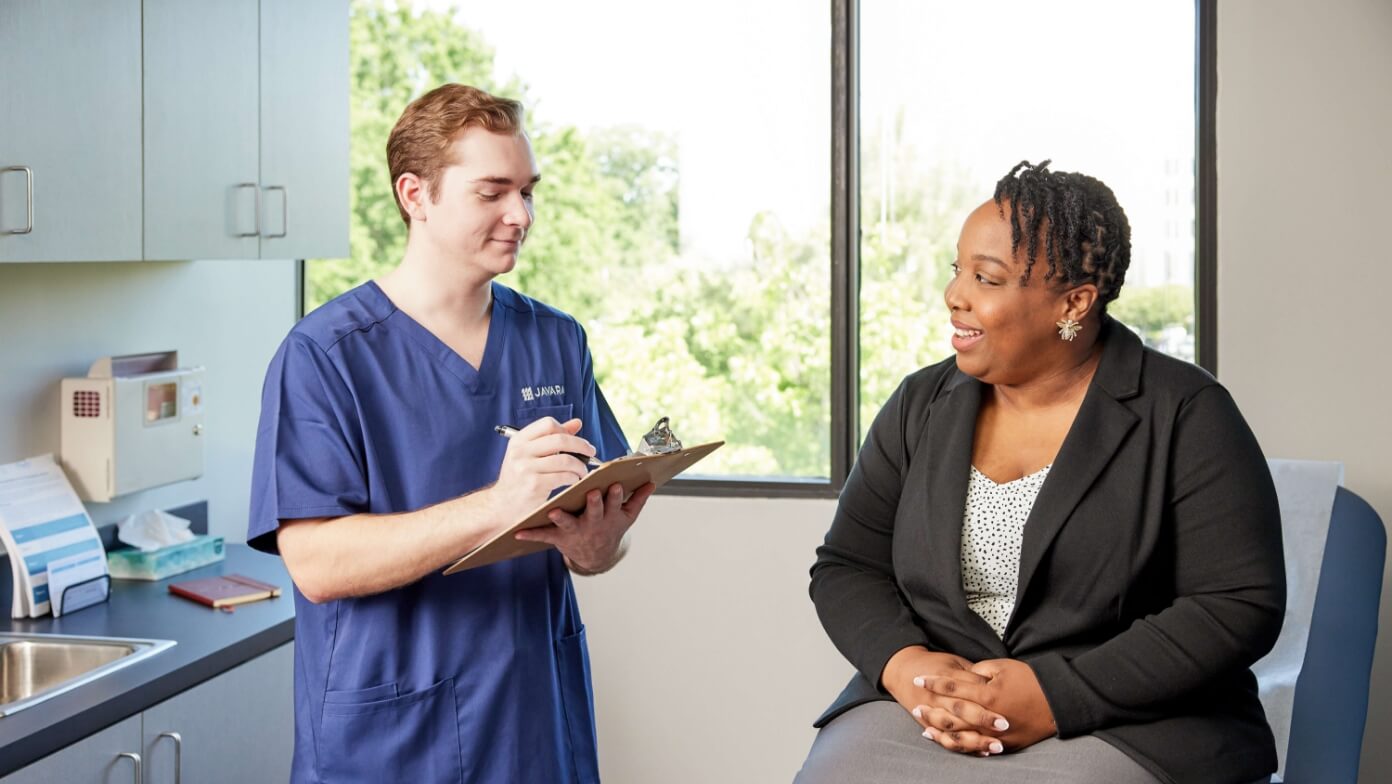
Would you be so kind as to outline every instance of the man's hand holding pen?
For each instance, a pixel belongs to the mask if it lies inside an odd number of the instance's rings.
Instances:
[[[561,423],[550,417],[544,417],[520,429],[500,425],[496,430],[509,440],[497,482],[486,490],[503,524],[508,525],[534,510],[557,489],[579,482],[588,472],[588,465],[599,465],[593,445],[577,435],[582,424],[578,418]],[[552,525],[520,531],[514,535],[518,540],[544,542],[559,549],[571,570],[581,574],[596,574],[612,568],[624,555],[627,531],[635,521],[655,487],[651,482],[642,486],[625,500],[623,486],[616,483],[603,492],[597,489],[587,494],[587,507],[575,516],[558,509],[549,513]]]
[[[542,417],[510,435],[496,482],[486,490],[491,506],[496,510],[500,525],[510,525],[532,511],[558,488],[569,486],[581,480],[588,472],[586,461],[594,456],[595,448],[586,440],[576,435],[583,424],[578,418],[562,423],[550,417]]]
[[[560,453],[574,457],[584,462],[591,467],[597,467],[603,464],[591,451],[591,454],[587,454],[567,451]],[[501,436],[510,439],[522,431],[512,426],[504,424],[501,424],[494,427],[495,432]],[[570,422],[581,422],[577,418]],[[556,421],[554,419],[546,418],[553,422]]]

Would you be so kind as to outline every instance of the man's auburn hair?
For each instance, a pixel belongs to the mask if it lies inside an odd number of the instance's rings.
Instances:
[[[432,201],[438,199],[442,169],[453,162],[450,158],[449,146],[466,127],[479,126],[495,133],[517,134],[523,132],[523,108],[521,102],[495,96],[473,87],[448,82],[432,90],[408,104],[390,134],[387,145],[387,158],[392,185],[392,192],[403,221],[410,226],[410,217],[401,202],[395,184],[403,173],[414,173],[425,183]]]

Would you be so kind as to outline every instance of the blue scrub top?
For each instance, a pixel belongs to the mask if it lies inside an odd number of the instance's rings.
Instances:
[[[372,596],[313,604],[295,590],[296,615],[294,782],[598,782],[591,682],[585,636],[568,571],[558,551],[550,550],[445,577],[435,572],[412,585]],[[594,444],[603,460],[625,454],[628,445],[595,381],[584,331],[573,318],[494,282],[492,316],[484,355],[478,370],[398,308],[371,281],[329,302],[300,321],[278,349],[267,372],[256,444],[248,541],[254,548],[276,553],[275,533],[280,520],[416,510],[478,489],[496,480],[507,442],[492,430],[499,423],[523,426],[540,417],[583,419],[580,435]]]

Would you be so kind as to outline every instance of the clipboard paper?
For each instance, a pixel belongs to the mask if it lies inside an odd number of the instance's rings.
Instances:
[[[659,487],[723,445],[722,440],[659,455],[632,454],[606,462],[589,473],[585,478],[544,502],[523,519],[495,536],[451,565],[444,571],[446,575],[508,559],[543,551],[551,546],[545,543],[515,540],[514,533],[524,529],[551,525],[547,513],[558,508],[575,515],[586,507],[586,494],[593,490],[604,491],[615,483],[621,484],[626,498],[642,485],[651,482]]]

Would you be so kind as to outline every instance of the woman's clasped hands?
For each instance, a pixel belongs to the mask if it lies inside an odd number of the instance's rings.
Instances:
[[[930,651],[921,647],[908,647],[897,652],[886,665],[882,678],[887,691],[924,727],[923,736],[949,750],[983,757],[1020,749],[1057,734],[1053,716],[1039,682],[1030,665],[1014,659],[993,659],[974,663],[957,655]]]

